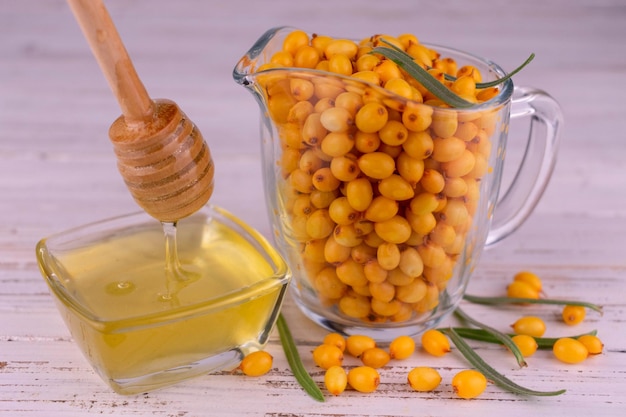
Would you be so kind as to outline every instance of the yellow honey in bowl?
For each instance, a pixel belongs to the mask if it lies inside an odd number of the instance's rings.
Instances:
[[[167,278],[163,230],[160,223],[148,218],[143,222],[136,222],[141,215],[115,219],[75,230],[43,240],[38,247],[39,263],[54,295],[59,309],[74,339],[97,372],[119,393],[128,394],[152,390],[195,375],[236,366],[245,354],[264,347],[279,310],[289,276],[283,261],[261,236],[226,213],[211,208],[180,221],[177,226],[177,252],[184,274],[176,283]]]

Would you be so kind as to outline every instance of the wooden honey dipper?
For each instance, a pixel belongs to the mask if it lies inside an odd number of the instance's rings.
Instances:
[[[67,0],[109,84],[118,100],[123,114],[110,126],[109,134],[117,159],[119,171],[134,199],[148,214],[162,222],[175,222],[194,213],[208,201],[213,191],[214,166],[209,149],[200,132],[174,102],[164,99],[152,100],[139,78],[107,10],[101,0]]]

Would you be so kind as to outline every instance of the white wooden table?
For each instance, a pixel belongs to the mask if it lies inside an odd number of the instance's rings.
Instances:
[[[521,384],[537,389],[568,389],[563,396],[544,398],[519,397],[491,385],[480,398],[469,401],[456,399],[449,384],[453,373],[469,366],[457,351],[437,360],[420,354],[382,369],[380,389],[370,395],[349,391],[322,404],[312,401],[293,380],[275,333],[267,348],[275,356],[275,368],[263,378],[247,378],[226,373],[204,376],[174,387],[142,395],[123,397],[111,392],[93,372],[71,340],[35,264],[34,246],[40,238],[67,228],[137,210],[116,169],[106,129],[120,112],[64,0],[0,0],[0,413],[1,417],[107,415],[203,416],[208,415],[265,416],[436,416],[623,415],[626,410],[626,175],[626,105],[626,4],[621,0],[422,2],[408,0],[388,2],[338,1],[218,1],[110,0],[107,4],[150,95],[174,99],[200,127],[211,146],[217,169],[214,203],[230,210],[269,236],[269,229],[262,193],[256,105],[251,95],[232,81],[231,70],[238,59],[267,28],[287,24],[318,33],[357,38],[379,33],[415,33],[423,40],[453,46],[491,58],[510,71],[534,50],[538,58],[516,78],[516,82],[548,90],[562,105],[566,120],[559,160],[549,187],[533,215],[514,235],[485,253],[469,289],[472,294],[500,295],[515,272],[529,268],[542,276],[549,296],[589,300],[605,306],[603,317],[591,312],[584,323],[573,329],[560,324],[559,308],[530,307],[522,312],[541,314],[548,323],[550,335],[557,336],[597,329],[605,345],[605,353],[578,365],[559,364],[548,350],[529,357],[529,368],[518,370],[500,346],[472,343],[490,363]],[[307,321],[289,299],[283,309],[306,365],[321,386],[323,373],[312,363],[310,352],[327,332]],[[445,381],[434,393],[413,393],[406,383],[408,369],[425,364],[439,369]],[[521,313],[518,309],[498,310],[464,303],[467,312],[503,330]]]

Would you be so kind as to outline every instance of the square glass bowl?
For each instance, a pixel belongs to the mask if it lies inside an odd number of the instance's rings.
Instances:
[[[162,224],[143,212],[114,218],[82,226],[41,240],[36,249],[38,264],[70,333],[96,372],[119,394],[133,394],[154,390],[200,374],[236,367],[246,354],[263,348],[277,319],[291,275],[284,260],[262,235],[222,209],[207,204],[202,210],[178,222],[176,240],[182,275],[173,280],[165,273],[166,259],[165,239]]]

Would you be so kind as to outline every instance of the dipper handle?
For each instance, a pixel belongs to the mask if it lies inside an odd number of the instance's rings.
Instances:
[[[98,63],[118,101],[123,114],[129,124],[136,122],[142,122],[152,117],[154,111],[152,101],[143,84],[139,78],[113,22],[102,0],[67,0],[70,7],[83,32]]]

